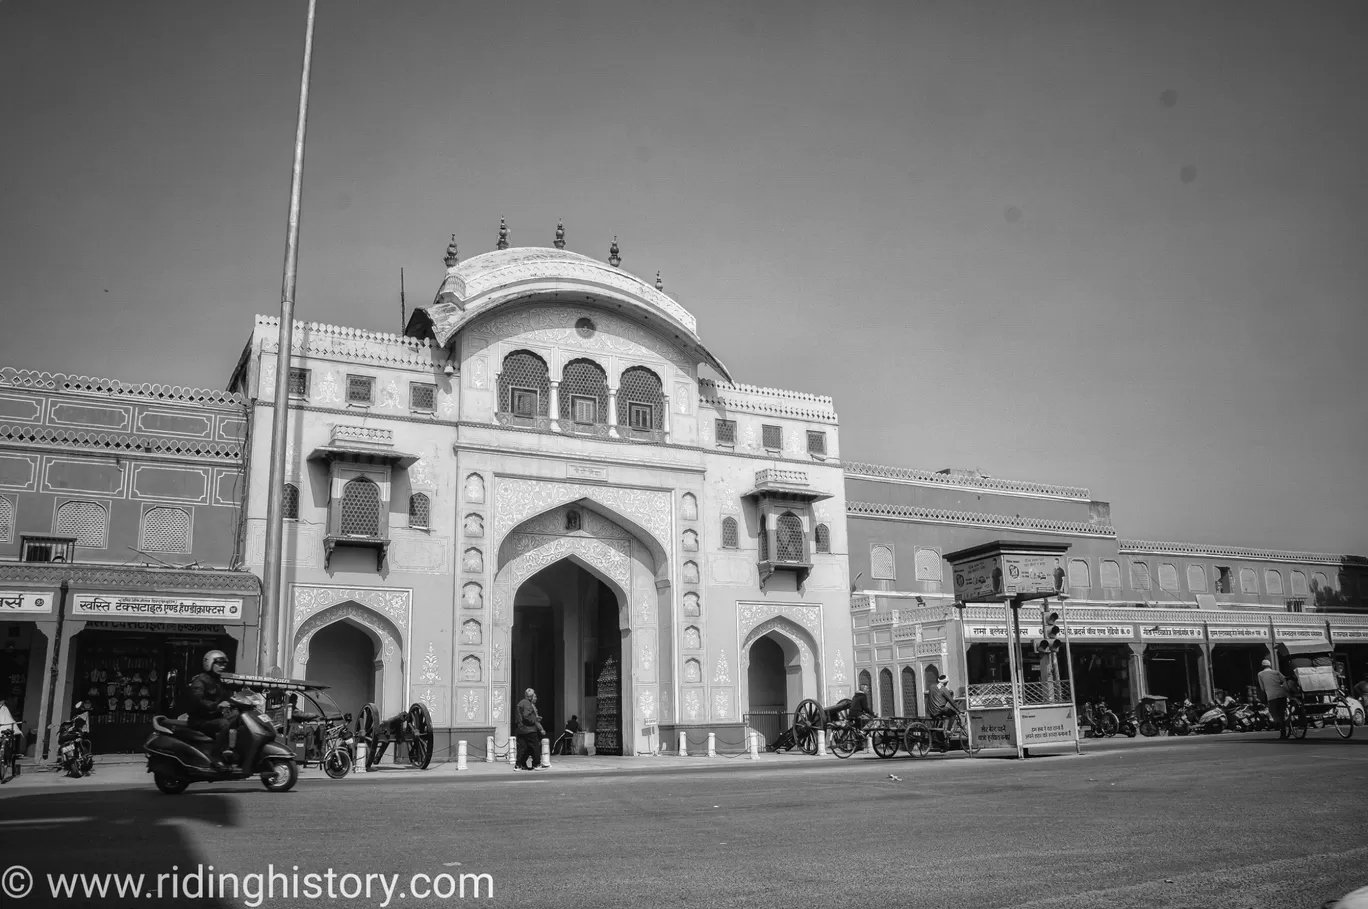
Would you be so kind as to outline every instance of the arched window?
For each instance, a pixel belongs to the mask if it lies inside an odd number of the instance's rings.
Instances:
[[[1291,574],[1291,588],[1293,596],[1304,596],[1308,594],[1308,586],[1306,576],[1304,572],[1297,570],[1293,570]]]
[[[430,525],[430,502],[426,494],[416,493],[410,496],[408,510],[410,528],[427,530]]]
[[[1284,591],[1282,577],[1280,572],[1274,569],[1267,569],[1265,572],[1265,589],[1269,595],[1283,595]]]
[[[732,549],[738,548],[739,544],[738,525],[735,518],[729,516],[722,519],[722,544],[723,548]]]
[[[282,517],[286,519],[298,519],[299,515],[299,492],[297,487],[292,484],[284,484],[282,492]]]
[[[801,562],[805,561],[803,528],[801,519],[790,512],[786,512],[778,517],[776,524],[776,538],[777,560],[784,562]]]
[[[830,532],[828,526],[824,524],[817,524],[815,531],[815,550],[819,553],[830,553]]]
[[[499,411],[518,418],[529,419],[548,416],[549,402],[549,381],[547,365],[543,359],[527,351],[516,351],[505,357],[499,379]]]
[[[920,711],[916,693],[917,689],[915,670],[909,666],[904,666],[901,672],[903,707],[904,714],[910,716],[920,715]]]
[[[887,668],[882,668],[879,673],[879,707],[881,715],[887,717],[896,716],[892,672]]]
[[[858,676],[858,690],[869,689],[872,695],[872,685],[870,673],[866,670],[861,670]]]
[[[870,550],[871,578],[878,580],[896,580],[894,553],[891,545],[876,543],[871,545]]]
[[[380,494],[378,486],[372,481],[364,477],[358,477],[346,483],[344,487],[340,505],[340,533],[346,535],[379,536],[380,524]]]
[[[664,406],[660,378],[652,371],[644,367],[632,367],[623,372],[617,397],[617,423],[636,431],[661,431],[664,424]]]
[[[97,548],[105,548],[107,544],[107,515],[104,507],[95,502],[81,501],[73,501],[64,504],[57,510],[55,535],[65,537],[74,537],[78,546]]]
[[[143,517],[142,540],[142,549],[151,552],[190,553],[190,542],[191,520],[190,515],[185,509],[166,507],[158,507],[147,510]]]
[[[759,560],[763,562],[769,560],[769,545],[767,529],[767,517],[761,514],[758,539],[759,547]]]
[[[608,390],[605,370],[595,362],[585,359],[577,359],[565,364],[559,388],[559,419],[578,424],[601,424],[607,422],[608,410]]]

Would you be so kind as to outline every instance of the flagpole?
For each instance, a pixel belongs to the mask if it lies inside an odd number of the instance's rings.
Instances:
[[[286,671],[282,655],[288,617],[281,608],[281,568],[283,532],[283,490],[289,398],[289,372],[292,347],[305,138],[316,0],[309,0],[294,154],[280,315],[272,423],[266,536],[264,560],[264,584],[260,620],[260,651],[259,670],[279,677]]]

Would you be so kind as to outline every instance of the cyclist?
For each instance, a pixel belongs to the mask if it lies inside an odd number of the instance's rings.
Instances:
[[[938,679],[937,687],[928,693],[928,705],[929,713],[932,718],[940,721],[939,728],[942,734],[940,748],[942,752],[946,751],[946,738],[955,721],[960,715],[960,711],[954,700],[954,692],[949,686],[949,679],[947,674],[941,674]]]
[[[857,729],[861,729],[866,724],[866,720],[877,716],[870,707],[870,691],[868,685],[862,685],[851,699],[844,717]]]

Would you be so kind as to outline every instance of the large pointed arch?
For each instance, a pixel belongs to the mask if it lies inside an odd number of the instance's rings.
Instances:
[[[336,622],[345,622],[358,628],[369,637],[376,648],[376,659],[382,669],[377,678],[377,702],[385,715],[389,716],[403,710],[405,693],[403,635],[399,628],[386,616],[352,599],[323,609],[309,616],[294,631],[291,675],[300,679],[305,676],[310,655],[310,643],[315,633]]]

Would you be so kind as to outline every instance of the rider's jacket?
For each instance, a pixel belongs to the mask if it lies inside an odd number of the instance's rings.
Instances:
[[[954,692],[948,688],[937,687],[931,690],[928,696],[930,713],[935,716],[945,713],[959,713],[954,703]]]
[[[218,675],[212,672],[203,672],[193,677],[188,687],[185,709],[192,721],[200,721],[220,717],[222,713],[219,704],[228,698],[229,694]]]

